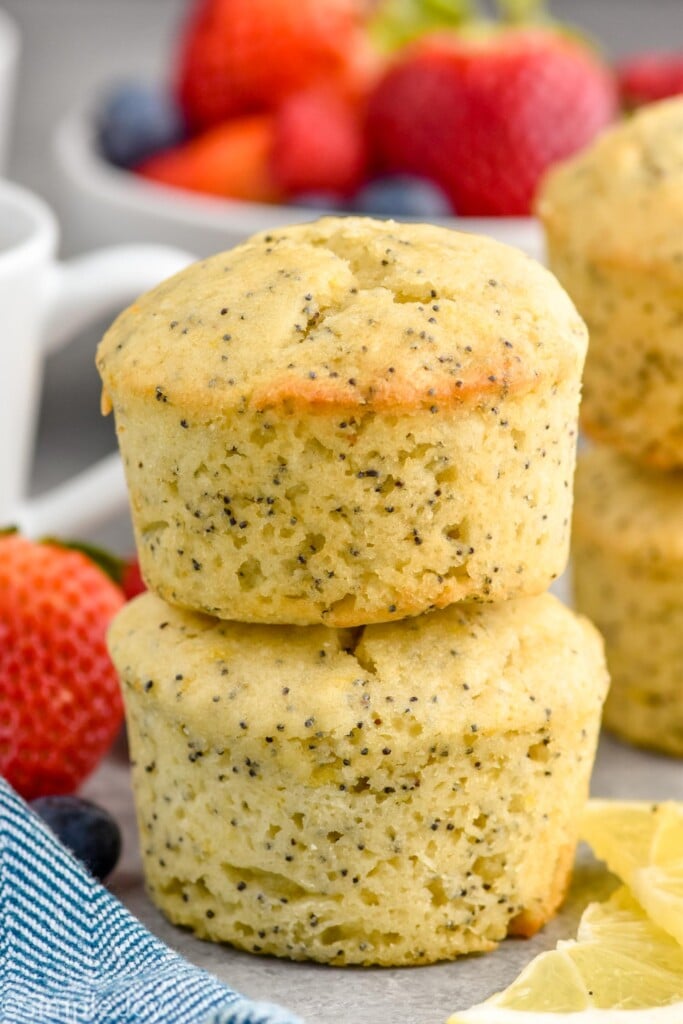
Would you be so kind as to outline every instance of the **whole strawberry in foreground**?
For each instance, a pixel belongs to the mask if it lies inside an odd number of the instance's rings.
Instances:
[[[617,105],[614,78],[595,53],[574,39],[546,29],[503,29],[474,34],[439,33],[426,36],[404,52],[386,73],[369,99],[368,133],[379,164],[386,171],[428,176],[445,190],[459,215],[528,215],[539,180],[548,167],[586,145],[615,116]]]
[[[375,62],[364,30],[365,4],[359,0],[200,0],[192,6],[190,18],[181,40],[177,78],[177,91],[181,106],[190,124],[199,130],[234,116],[274,109],[288,95],[314,85],[324,83],[350,95],[364,92]]]
[[[98,763],[114,739],[122,721],[122,704],[116,675],[105,645],[105,634],[111,619],[124,602],[123,592],[83,553],[51,544],[34,543],[15,533],[0,536],[0,773],[28,800],[41,795],[67,793],[76,789]]]

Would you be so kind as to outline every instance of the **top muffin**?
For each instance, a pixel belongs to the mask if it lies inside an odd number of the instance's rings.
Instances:
[[[564,565],[579,380],[586,347],[585,327],[554,277],[521,253],[491,240],[424,225],[328,218],[318,222],[264,233],[230,251],[199,262],[145,295],[119,317],[102,341],[97,360],[107,398],[114,408],[129,484],[143,572],[151,586],[173,603],[244,621],[317,622],[341,626],[401,617],[467,597],[493,600],[543,590]]]

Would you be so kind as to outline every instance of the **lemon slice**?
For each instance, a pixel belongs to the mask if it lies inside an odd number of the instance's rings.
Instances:
[[[560,941],[556,948],[535,958],[509,988],[481,1004],[451,1016],[448,1024],[607,1024],[680,1024],[683,1020],[683,948],[669,935],[650,921],[628,891],[622,887],[605,903],[589,905],[580,921],[576,941]]]
[[[625,883],[651,919],[683,945],[683,805],[673,802],[653,803],[591,800],[585,809],[581,824],[581,836],[589,843],[597,857],[605,861],[609,869]]]

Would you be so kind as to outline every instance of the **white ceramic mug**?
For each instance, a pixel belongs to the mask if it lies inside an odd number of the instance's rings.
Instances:
[[[126,488],[118,454],[112,455],[41,497],[27,502],[25,495],[31,464],[44,356],[69,341],[78,330],[96,317],[120,308],[139,294],[186,265],[194,257],[183,251],[157,245],[129,245],[100,250],[69,262],[57,263],[58,225],[50,209],[40,198],[12,183],[0,180],[0,526],[16,525],[29,535],[79,533],[126,506]]]
[[[4,9],[0,8],[0,174],[4,173],[6,169],[8,156],[16,78],[20,47],[20,36],[17,26]]]

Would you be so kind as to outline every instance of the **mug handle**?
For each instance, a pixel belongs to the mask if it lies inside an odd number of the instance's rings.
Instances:
[[[138,244],[106,248],[65,262],[55,262],[47,271],[44,304],[42,348],[45,353],[54,352],[72,339],[79,330],[97,317],[121,307],[165,278],[181,270],[197,257],[185,251],[165,246]],[[33,499],[22,502],[12,518],[21,531],[28,536],[61,534],[67,535],[89,530],[113,515],[127,508],[127,492],[123,469],[118,453],[112,453],[64,483]]]

